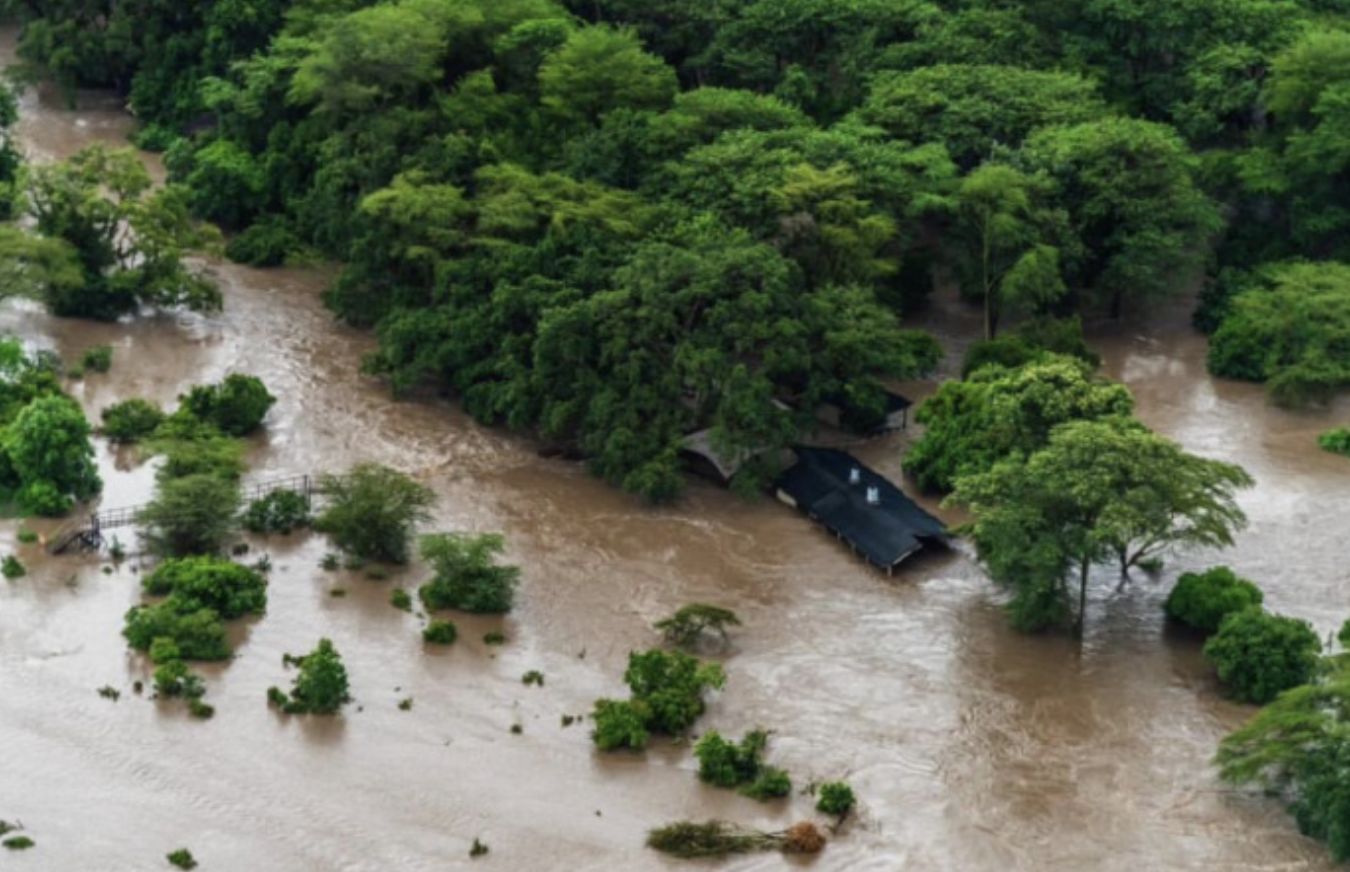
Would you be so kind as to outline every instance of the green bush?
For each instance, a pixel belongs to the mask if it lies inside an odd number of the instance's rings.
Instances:
[[[1318,441],[1321,448],[1327,451],[1350,457],[1350,427],[1340,427],[1328,431],[1320,435]]]
[[[228,375],[220,384],[193,387],[186,396],[181,398],[183,408],[199,419],[212,424],[225,434],[233,436],[246,436],[260,428],[267,413],[276,400],[267,390],[261,380],[255,377],[236,373]]]
[[[46,481],[37,481],[24,486],[17,495],[17,501],[20,507],[25,513],[42,517],[59,517],[69,512],[75,503],[69,495],[62,493],[53,483]]]
[[[142,542],[148,551],[164,557],[178,557],[220,553],[229,539],[235,534],[240,500],[239,483],[208,474],[196,474],[160,482],[155,498],[137,513],[137,521],[141,528]]]
[[[14,555],[7,555],[0,564],[0,573],[7,579],[12,580],[26,575],[26,569],[22,562]]]
[[[390,595],[390,604],[396,608],[405,611],[410,611],[412,607],[412,599],[406,590],[399,588],[395,588]]]
[[[103,409],[101,433],[115,443],[133,443],[150,436],[165,419],[165,414],[158,406],[144,399],[133,398]]]
[[[593,724],[592,737],[595,744],[600,750],[607,751],[625,748],[640,750],[646,747],[650,734],[647,726],[650,719],[650,712],[644,703],[636,700],[622,701],[601,699],[596,701],[591,718]]]
[[[192,660],[222,660],[229,657],[230,651],[224,625],[216,611],[205,608],[189,612],[181,611],[178,604],[171,598],[161,603],[134,607],[127,612],[123,634],[133,649],[147,652],[156,640],[163,638],[172,640],[177,646],[183,659]]]
[[[339,653],[329,640],[325,638],[320,640],[314,651],[301,657],[288,659],[299,663],[299,671],[289,696],[274,688],[269,689],[269,700],[280,705],[286,713],[334,714],[350,699],[347,673]]]
[[[164,456],[156,475],[158,480],[163,481],[191,476],[209,476],[232,481],[239,479],[244,472],[243,445],[237,440],[217,435],[200,439],[156,439],[153,448]]]
[[[448,645],[454,643],[457,638],[457,628],[452,622],[443,620],[431,620],[424,629],[422,634],[424,641],[428,643]]]
[[[477,613],[505,613],[511,609],[520,569],[512,566],[497,566],[494,558],[504,550],[504,543],[501,535],[489,534],[474,536],[458,534],[438,534],[423,537],[421,544],[421,557],[431,565],[435,574],[433,579],[419,588],[419,596],[428,609],[452,608]]]
[[[226,620],[248,614],[260,614],[265,611],[267,599],[267,580],[257,571],[225,559],[211,556],[200,556],[167,560],[141,582],[146,593],[159,596],[172,595],[180,611],[213,610]]]
[[[852,788],[845,782],[828,782],[820,786],[816,806],[816,810],[824,814],[833,815],[841,818],[849,813],[856,803],[856,798]]]
[[[175,866],[180,869],[189,870],[193,869],[197,866],[197,862],[190,851],[186,848],[181,848],[166,855],[166,859],[170,864]]]
[[[0,442],[20,488],[18,500],[23,511],[45,515],[63,514],[75,500],[86,500],[99,492],[102,486],[94,460],[94,451],[89,439],[91,429],[80,406],[67,397],[52,395],[34,399],[22,408],[3,432]]]
[[[152,662],[156,664],[163,664],[173,661],[182,659],[182,653],[176,642],[170,637],[157,637],[152,642],[149,648],[148,654]]]
[[[290,490],[277,490],[252,501],[242,515],[243,527],[253,533],[264,534],[274,533],[289,534],[294,530],[308,526],[311,522],[310,501],[304,494]]]
[[[1255,584],[1238,576],[1227,567],[1218,566],[1201,573],[1186,573],[1181,576],[1167,599],[1164,608],[1170,618],[1207,634],[1216,632],[1227,614],[1263,604],[1263,594]]]
[[[229,241],[225,249],[226,256],[233,261],[256,267],[272,267],[282,265],[289,254],[300,248],[300,241],[290,229],[280,220],[270,218],[252,225]]]
[[[1282,692],[1307,682],[1312,678],[1318,665],[1322,642],[1307,621],[1267,613],[1257,606],[1228,615],[1204,647],[1204,655],[1215,667],[1219,677],[1233,697],[1241,701],[1262,705],[1268,703]]]
[[[699,763],[699,778],[706,783],[725,788],[733,788],[752,782],[760,772],[762,755],[767,745],[768,734],[760,730],[748,732],[739,744],[723,739],[717,731],[709,731],[702,736],[694,747],[694,753]]]
[[[434,493],[404,474],[377,464],[366,463],[355,466],[346,476],[324,476],[319,483],[327,501],[324,511],[315,519],[315,528],[329,535],[341,550],[358,559],[405,563],[408,557],[409,545],[415,526],[429,517],[428,509],[434,500]]]
[[[771,766],[763,766],[754,780],[740,789],[741,793],[747,797],[761,801],[787,796],[791,791],[791,779],[785,771]]]
[[[35,846],[35,841],[29,837],[21,835],[6,838],[3,842],[4,847],[10,850],[26,850]]]
[[[624,679],[631,689],[634,698],[643,701],[651,711],[650,728],[654,731],[673,735],[686,731],[705,710],[703,695],[706,689],[722,687],[726,679],[720,664],[702,662],[682,652],[650,651],[631,654]]]
[[[81,365],[84,369],[92,372],[107,373],[111,368],[113,356],[113,348],[108,345],[99,345],[86,350],[81,359]]]

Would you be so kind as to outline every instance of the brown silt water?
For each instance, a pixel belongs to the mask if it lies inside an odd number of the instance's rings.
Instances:
[[[699,784],[689,748],[659,743],[642,756],[593,752],[585,722],[564,728],[561,716],[587,713],[596,697],[620,695],[627,652],[658,644],[650,624],[690,600],[730,606],[745,622],[724,657],[728,681],[698,726],[736,735],[757,726],[774,730],[769,759],[790,771],[796,786],[846,778],[860,795],[861,811],[810,864],[770,854],[726,860],[724,869],[953,870],[1332,869],[1322,846],[1301,836],[1277,803],[1229,791],[1208,764],[1218,739],[1254,712],[1223,699],[1193,640],[1166,631],[1160,605],[1177,573],[1222,561],[1263,584],[1272,609],[1310,619],[1325,634],[1350,615],[1345,542],[1350,462],[1316,450],[1315,434],[1350,415],[1350,406],[1301,415],[1270,407],[1259,387],[1212,380],[1203,369],[1205,342],[1184,327],[1185,310],[1099,338],[1108,373],[1133,389],[1143,421],[1194,451],[1242,464],[1258,481],[1241,499],[1252,526],[1227,554],[1188,553],[1124,585],[1109,571],[1094,586],[1085,639],[1022,636],[1007,628],[998,593],[961,549],[920,559],[891,580],[858,564],[836,541],[773,501],[745,502],[700,483],[675,507],[647,508],[565,462],[540,458],[528,439],[476,425],[451,404],[399,402],[357,370],[371,337],[335,324],[318,297],[331,274],[317,270],[260,271],[218,263],[226,304],[219,316],[156,315],[112,325],[51,318],[34,304],[8,300],[0,310],[0,329],[73,360],[95,343],[115,347],[114,369],[70,386],[91,417],[115,401],[138,395],[170,405],[184,388],[239,370],[260,376],[279,400],[249,452],[254,477],[343,470],[357,461],[380,461],[413,474],[438,494],[434,529],[503,532],[523,573],[518,608],[505,620],[455,616],[461,640],[445,649],[424,647],[418,618],[388,605],[394,586],[414,590],[426,574],[417,566],[384,580],[319,568],[328,546],[318,535],[254,541],[273,561],[267,614],[235,628],[236,658],[203,669],[215,718],[195,721],[181,704],[130,691],[150,670],[120,635],[124,611],[141,600],[136,559],[107,573],[98,558],[54,557],[17,542],[18,520],[0,522],[0,551],[18,553],[30,574],[0,587],[0,818],[21,820],[38,846],[0,859],[6,869],[135,870],[162,868],[167,851],[188,845],[206,870],[628,870],[681,868],[642,846],[646,829],[679,818],[724,818],[774,830],[813,814],[808,795],[768,805]],[[131,123],[113,100],[82,94],[77,108],[30,90],[17,133],[30,161],[57,160],[92,142],[122,143]],[[306,651],[326,635],[347,661],[355,702],[338,718],[279,716],[264,703],[266,687],[290,683],[281,655]],[[105,506],[135,505],[152,493],[153,470],[99,442]],[[902,434],[858,446],[860,457],[899,480]],[[978,326],[963,313],[938,311],[927,324],[953,349]],[[531,668],[546,675],[543,688],[521,683]],[[117,703],[95,693],[104,684],[123,691]],[[504,632],[505,646],[482,644],[489,630]],[[491,853],[470,861],[474,837]]]

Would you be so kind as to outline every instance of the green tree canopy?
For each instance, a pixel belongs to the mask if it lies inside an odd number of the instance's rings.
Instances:
[[[19,487],[18,498],[21,508],[43,515],[60,515],[69,510],[72,501],[89,499],[101,490],[102,483],[97,471],[90,439],[91,428],[79,406],[67,397],[52,395],[37,398],[22,408],[3,433],[3,450]]]

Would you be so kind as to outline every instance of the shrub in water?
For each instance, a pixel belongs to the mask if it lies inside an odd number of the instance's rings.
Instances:
[[[668,642],[683,646],[691,646],[706,632],[717,633],[724,642],[727,637],[727,628],[742,624],[737,616],[730,610],[716,606],[699,603],[694,603],[682,607],[670,617],[655,623],[654,627],[662,632]]]
[[[820,785],[816,806],[816,810],[824,814],[833,815],[841,818],[849,813],[857,802],[854,792],[848,784],[843,782],[830,782]]]
[[[270,407],[276,402],[276,398],[269,393],[261,380],[253,376],[235,373],[228,375],[220,384],[194,387],[182,399],[182,407],[199,419],[215,425],[223,433],[233,436],[245,436],[259,429]]]
[[[453,644],[457,638],[457,628],[452,622],[441,620],[432,620],[424,629],[422,634],[424,641],[434,644]]]
[[[104,436],[116,443],[133,443],[150,436],[163,423],[165,416],[162,410],[156,405],[144,399],[132,398],[103,409],[101,431]]]
[[[1201,573],[1186,573],[1180,577],[1165,603],[1165,611],[1170,618],[1206,633],[1214,633],[1228,614],[1262,604],[1264,595],[1255,584],[1238,576],[1228,567],[1218,566]]]
[[[289,490],[278,490],[252,501],[244,512],[241,520],[245,529],[258,534],[279,533],[285,535],[296,529],[308,526],[311,521],[309,500],[304,494]]]
[[[1307,621],[1267,613],[1257,606],[1227,615],[1218,631],[1204,646],[1204,655],[1215,667],[1220,679],[1235,699],[1260,705],[1270,702],[1283,691],[1308,682],[1316,671],[1321,649],[1320,639]]]
[[[247,614],[260,614],[266,609],[266,578],[257,571],[222,558],[203,556],[167,560],[142,580],[145,593],[162,596],[172,595],[178,611],[213,610],[227,620]]]
[[[81,360],[82,367],[88,371],[100,373],[107,373],[111,368],[113,353],[112,347],[108,345],[99,345],[86,350]]]
[[[15,555],[7,555],[0,565],[0,573],[7,579],[14,579],[26,575],[26,569],[22,563]]]
[[[407,561],[410,540],[415,526],[429,517],[428,510],[435,498],[429,489],[397,471],[375,464],[360,464],[345,476],[324,476],[319,485],[327,499],[327,505],[315,521],[315,528],[329,535],[341,550],[358,559],[403,563]]]
[[[647,726],[650,716],[647,706],[639,701],[621,701],[602,699],[596,701],[592,717],[593,724],[592,737],[595,744],[600,750],[608,751],[626,747],[635,750],[644,749],[650,736]]]
[[[395,608],[406,611],[410,611],[412,606],[412,599],[406,590],[398,588],[391,591],[390,602]]]
[[[133,649],[147,652],[156,639],[165,638],[170,639],[178,646],[182,658],[192,660],[224,660],[230,655],[225,628],[216,612],[206,608],[191,612],[179,612],[177,604],[171,599],[159,604],[135,607],[127,612],[123,634]]]
[[[503,551],[504,543],[501,535],[491,534],[473,536],[457,534],[440,534],[423,537],[421,545],[421,555],[433,568],[435,577],[419,589],[419,596],[428,609],[450,608],[479,613],[505,613],[512,607],[519,571],[517,567],[496,565],[495,558]]]
[[[292,662],[299,662],[299,673],[295,680],[289,697],[275,688],[269,689],[269,700],[280,705],[288,713],[334,714],[350,699],[347,673],[338,652],[329,639],[320,640],[314,651],[299,658],[290,658]]]
[[[168,862],[180,869],[189,870],[194,869],[198,864],[188,848],[182,848],[165,855]]]
[[[1350,457],[1350,427],[1341,427],[1333,429],[1321,434],[1318,441],[1321,448],[1327,451]]]

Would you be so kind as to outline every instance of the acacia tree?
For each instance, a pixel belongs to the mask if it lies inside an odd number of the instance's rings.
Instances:
[[[323,476],[319,488],[328,502],[315,521],[315,528],[331,536],[338,547],[358,558],[403,563],[408,559],[409,545],[415,526],[429,517],[428,509],[434,500],[434,494],[426,487],[398,471],[373,463],[362,463],[343,476]]]
[[[1251,479],[1239,466],[1194,456],[1128,418],[1066,423],[1053,431],[1046,446],[1025,459],[1016,456],[995,465],[989,472],[959,478],[951,502],[968,507],[975,517],[968,528],[980,556],[997,580],[1014,585],[1019,595],[1013,611],[1029,629],[1041,626],[1064,613],[1068,574],[1077,576],[1076,631],[1082,630],[1090,568],[1114,556],[1123,573],[1138,562],[1173,546],[1231,546],[1234,534],[1245,525],[1245,516],[1234,500],[1235,490],[1251,485]]]

